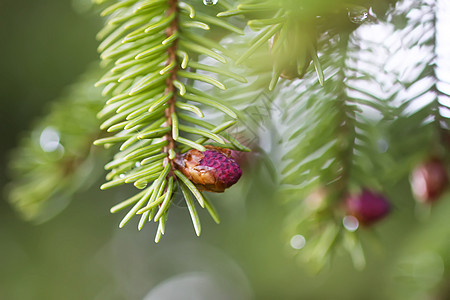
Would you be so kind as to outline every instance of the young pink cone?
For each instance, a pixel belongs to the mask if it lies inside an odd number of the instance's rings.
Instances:
[[[353,216],[358,219],[361,224],[367,226],[371,225],[387,216],[390,211],[391,205],[383,195],[378,193],[373,192],[367,189],[363,189],[360,194],[352,195],[348,196],[345,201],[346,209],[348,214]]]
[[[414,169],[411,175],[411,179],[410,180],[413,193],[417,201],[424,203],[431,203],[437,200],[443,193],[447,187],[448,183],[448,177],[444,162],[436,158],[431,158],[431,159],[421,164]]]
[[[212,146],[206,146],[207,150],[203,152],[193,149],[180,156],[175,159],[175,166],[190,180],[195,184],[198,189],[213,192],[222,192],[237,182],[242,174],[240,166],[231,156],[231,150]]]

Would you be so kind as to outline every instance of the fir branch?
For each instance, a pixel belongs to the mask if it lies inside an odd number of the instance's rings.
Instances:
[[[102,163],[104,159],[101,152],[91,147],[92,142],[101,136],[101,132],[98,128],[99,124],[95,114],[101,107],[103,99],[98,91],[92,88],[95,81],[99,74],[99,69],[95,67],[86,72],[77,83],[70,87],[60,99],[51,104],[48,114],[36,123],[31,132],[26,135],[14,151],[8,168],[11,174],[11,182],[7,190],[9,201],[25,220],[35,223],[41,223],[50,219],[60,212],[70,203],[76,192],[88,188],[100,174],[96,168],[98,161]]]
[[[350,4],[344,1],[324,1],[321,6],[313,3],[265,0],[256,2],[252,0],[248,0],[238,4],[235,9],[233,9],[219,13],[218,16],[225,17],[240,15],[250,18],[247,22],[249,28],[258,32],[249,42],[248,49],[236,60],[237,65],[243,63],[259,49],[265,46],[269,46],[269,55],[272,60],[272,79],[269,85],[269,90],[273,90],[280,78],[286,78],[291,80],[295,78],[303,78],[308,70],[311,62],[315,69],[320,85],[324,86],[324,72],[318,54],[317,40],[323,35],[332,31],[340,32],[357,27],[350,22],[361,24],[370,16],[366,7]],[[353,17],[347,17],[349,10],[357,11]],[[262,16],[259,20],[254,17]]]
[[[236,118],[236,113],[223,101],[193,87],[194,83],[203,82],[222,89],[226,89],[225,85],[216,78],[216,74],[246,82],[244,77],[201,64],[195,60],[200,55],[205,55],[225,64],[228,60],[225,55],[227,50],[214,41],[213,36],[201,33],[218,26],[234,32],[239,31],[232,25],[199,12],[192,6],[179,0],[149,1],[137,0],[133,1],[116,1],[104,10],[104,14],[109,16],[105,27],[98,36],[103,39],[100,45],[101,56],[107,64],[115,63],[97,84],[107,84],[103,92],[111,97],[98,115],[105,120],[101,127],[116,134],[95,142],[109,146],[116,143],[121,143],[119,151],[106,167],[111,170],[107,177],[108,182],[103,185],[103,189],[132,182],[136,188],[142,189],[143,193],[124,201],[125,205],[117,204],[112,212],[134,204],[119,226],[123,226],[137,214],[142,216],[138,226],[139,230],[156,215],[155,221],[159,221],[156,239],[157,242],[164,233],[164,228],[171,201],[181,184],[198,199],[200,206],[204,206],[203,196],[195,185],[179,171],[175,161],[180,159],[181,154],[192,148],[202,151],[206,150],[205,144],[210,140],[221,143],[223,147],[231,147],[234,139],[223,131],[233,124],[228,121],[223,124],[211,124],[197,119],[205,117],[204,110],[191,103],[199,103],[223,112],[232,118]],[[196,232],[199,235],[199,220],[192,203],[186,198]],[[204,70],[205,72],[197,73],[196,69]]]
[[[450,124],[445,112],[449,109],[445,101],[450,95],[440,88],[447,83],[439,75],[440,71],[439,67],[443,58],[442,54],[448,47],[438,44],[438,15],[439,11],[437,1],[417,2],[404,1],[398,5],[394,20],[405,19],[407,25],[403,28],[398,28],[397,33],[404,42],[400,45],[391,41],[387,46],[391,47],[398,53],[408,58],[408,64],[401,66],[395,66],[394,72],[398,78],[398,94],[389,101],[398,117],[392,121],[392,129],[389,136],[389,142],[396,160],[404,167],[397,171],[397,178],[401,178],[407,175],[414,166],[427,157],[434,156],[443,158],[447,157],[448,140]],[[391,57],[389,64],[394,62],[395,57]],[[396,137],[402,136],[401,143]],[[443,52],[438,54],[438,49]]]
[[[290,237],[299,234],[305,235],[308,241],[307,249],[303,250],[301,256],[308,260],[314,260],[320,268],[325,263],[333,248],[344,245],[354,259],[355,265],[362,267],[363,258],[361,245],[354,232],[347,231],[341,222],[345,214],[341,203],[352,190],[370,186],[374,190],[380,189],[383,173],[389,160],[384,153],[379,152],[377,146],[378,139],[382,135],[373,116],[373,110],[382,118],[390,113],[388,102],[384,99],[362,97],[367,88],[375,88],[373,77],[379,72],[368,73],[358,68],[373,59],[373,53],[361,49],[359,45],[364,44],[357,32],[343,31],[337,36],[324,37],[325,44],[321,46],[324,50],[323,57],[328,58],[324,62],[324,68],[329,75],[326,86],[322,90],[312,76],[307,76],[301,84],[294,82],[290,88],[292,91],[279,96],[274,102],[287,108],[282,118],[284,125],[280,136],[288,136],[283,142],[288,146],[282,158],[282,171],[280,175],[289,204],[293,211],[287,221],[287,231]],[[324,234],[325,230],[334,234]],[[383,69],[381,64],[376,68]]]
[[[362,247],[357,237],[358,232],[353,233],[343,229],[323,243],[317,237],[330,227],[340,228],[344,211],[338,206],[345,194],[354,187],[370,186],[375,189],[385,188],[408,176],[412,166],[426,155],[434,154],[443,155],[441,140],[435,136],[447,136],[447,120],[442,114],[447,107],[439,97],[446,97],[445,93],[438,91],[439,81],[436,69],[436,30],[430,35],[420,36],[418,27],[432,28],[436,27],[435,8],[432,3],[413,3],[406,1],[398,5],[403,5],[404,11],[400,11],[400,17],[418,17],[409,21],[407,27],[382,33],[394,37],[383,41],[381,37],[364,38],[364,30],[358,35],[351,36],[348,50],[336,52],[340,55],[333,58],[333,53],[325,52],[324,56],[333,59],[336,63],[325,66],[330,74],[334,74],[332,79],[328,79],[324,92],[317,92],[311,84],[307,77],[302,87],[294,85],[297,96],[283,95],[284,100],[293,97],[294,101],[288,101],[290,108],[285,124],[302,124],[296,132],[288,125],[286,132],[294,132],[289,138],[289,152],[285,157],[287,161],[283,177],[293,205],[298,205],[287,222],[289,235],[306,234],[309,244],[302,255],[306,259],[317,258],[317,262],[324,264],[324,257],[313,254],[330,247],[338,240],[350,253],[356,265],[362,266]],[[420,52],[427,59],[415,62],[413,57]],[[390,66],[395,61],[402,61],[402,66]],[[406,64],[397,55],[409,57]],[[380,24],[382,29],[390,29],[389,25]],[[391,153],[384,153],[383,147],[388,147]],[[387,145],[379,148],[379,141]],[[297,200],[302,194],[305,200]],[[332,106],[333,102],[340,105]],[[336,102],[333,98],[342,100]]]
[[[175,67],[171,69],[170,74],[166,81],[165,95],[171,94],[172,95],[168,101],[168,106],[165,110],[166,123],[167,127],[173,128],[171,132],[170,130],[163,138],[168,141],[168,144],[163,148],[163,152],[167,154],[171,151],[175,151],[175,141],[178,137],[178,130],[173,126],[176,119],[175,109],[176,99],[176,88],[174,84],[177,78],[177,73],[178,69],[176,51],[177,53],[177,44],[178,40],[176,39],[168,49],[168,58],[166,62],[166,67],[174,63]],[[178,17],[175,17],[170,25],[166,30],[166,35],[169,37],[178,31]],[[166,15],[176,14],[177,10],[177,0],[169,0],[169,8]],[[171,173],[176,169],[173,164],[173,160],[166,158],[164,164],[171,163]],[[176,132],[176,135],[173,134]]]

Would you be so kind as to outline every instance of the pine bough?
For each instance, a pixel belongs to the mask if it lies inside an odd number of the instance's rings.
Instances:
[[[109,4],[101,14],[107,17],[106,25],[99,34],[101,58],[110,69],[97,84],[104,85],[103,94],[110,98],[98,116],[104,120],[100,127],[113,135],[97,140],[95,144],[109,146],[120,143],[119,151],[106,166],[108,182],[101,186],[102,190],[131,182],[140,192],[110,209],[114,213],[129,208],[119,227],[122,227],[135,216],[140,216],[139,229],[152,220],[159,223],[155,240],[159,241],[164,232],[169,209],[179,187],[186,202],[197,236],[202,232],[194,200],[207,209],[215,221],[220,222],[213,206],[187,177],[175,167],[174,161],[176,157],[192,148],[205,152],[205,143],[211,140],[221,147],[240,150],[248,150],[225,131],[235,123],[236,113],[221,100],[194,87],[197,81],[204,82],[222,90],[227,88],[216,78],[218,74],[245,82],[243,77],[199,62],[199,56],[206,56],[224,64],[228,61],[223,47],[204,33],[213,25],[237,32],[242,32],[237,28],[219,19],[196,11],[186,2],[174,0],[130,0],[126,1],[96,1]],[[216,109],[229,117],[223,123],[213,124],[202,120],[204,113],[199,105]]]

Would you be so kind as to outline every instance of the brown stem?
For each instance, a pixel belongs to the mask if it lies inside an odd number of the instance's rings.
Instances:
[[[173,122],[172,119],[172,114],[175,113],[176,91],[174,84],[176,77],[178,66],[176,54],[178,43],[177,38],[168,49],[168,58],[166,62],[166,67],[173,62],[175,62],[175,67],[170,71],[170,75],[166,81],[166,85],[165,94],[173,93],[173,95],[168,102],[168,106],[165,111],[166,123],[167,126],[171,127]],[[169,0],[169,8],[167,11],[167,15],[176,14],[176,16],[170,25],[166,30],[166,36],[168,37],[175,33],[178,29],[178,0]],[[175,150],[176,145],[172,135],[172,131],[168,131],[170,132],[165,135],[165,139],[168,141],[168,145],[164,147],[163,152],[168,153],[170,149]],[[174,169],[174,165],[173,160],[166,159],[164,164],[170,163],[172,167],[171,175]]]

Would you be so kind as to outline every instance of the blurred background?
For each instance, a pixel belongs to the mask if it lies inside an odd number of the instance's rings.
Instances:
[[[337,251],[333,256],[333,261],[318,274],[296,257],[293,247],[281,234],[286,210],[276,199],[274,183],[264,167],[253,165],[244,171],[244,178],[226,194],[212,197],[223,222],[218,226],[201,210],[200,217],[204,225],[201,238],[195,236],[189,217],[181,203],[171,210],[165,236],[158,245],[153,242],[155,224],[145,226],[141,233],[136,230],[136,220],[124,228],[117,229],[122,215],[110,215],[109,208],[127,195],[127,190],[99,191],[103,176],[97,176],[91,187],[75,194],[68,207],[48,222],[37,225],[23,221],[6,200],[9,176],[6,167],[12,155],[11,151],[38,119],[49,111],[51,102],[65,94],[69,85],[76,81],[98,59],[96,34],[102,25],[100,18],[90,8],[90,0],[1,0],[0,5],[0,113],[2,118],[0,152],[0,294],[0,300],[55,299],[143,299],[147,300],[166,299],[230,299],[237,300],[306,299],[311,300],[450,299],[448,272],[450,253],[449,194],[443,196],[437,209],[418,213],[407,178],[395,184],[386,195],[395,200],[395,206],[391,215],[373,230],[367,230],[364,240],[368,266],[356,271],[348,254]]]

